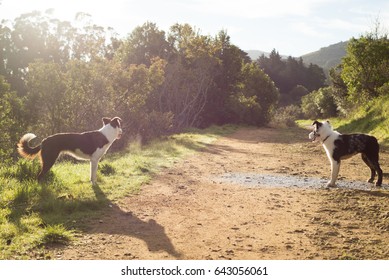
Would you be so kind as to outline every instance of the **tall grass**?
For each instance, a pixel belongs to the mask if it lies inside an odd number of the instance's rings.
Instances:
[[[66,244],[72,241],[74,233],[84,229],[85,221],[100,215],[106,207],[125,196],[139,193],[141,186],[151,180],[154,174],[158,173],[163,168],[171,166],[174,162],[187,155],[196,152],[222,135],[231,133],[237,128],[232,126],[211,127],[205,130],[192,130],[185,133],[173,135],[156,140],[143,147],[139,141],[133,142],[126,150],[119,153],[111,153],[105,156],[99,164],[98,183],[95,187],[90,185],[89,178],[89,162],[58,161],[47,175],[43,183],[38,183],[35,179],[40,167],[38,161],[19,160],[15,165],[0,168],[0,259],[46,259],[52,257],[46,253],[45,247],[55,244]]]

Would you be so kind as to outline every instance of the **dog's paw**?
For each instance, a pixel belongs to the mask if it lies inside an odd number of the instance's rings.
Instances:
[[[336,184],[334,184],[330,181],[329,181],[326,186],[328,188],[335,188],[336,186]]]
[[[370,178],[366,181],[369,183],[374,183],[374,178]]]

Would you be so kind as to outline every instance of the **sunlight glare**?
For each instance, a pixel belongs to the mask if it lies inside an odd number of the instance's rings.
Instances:
[[[22,14],[27,13],[34,11],[39,11],[43,13],[47,12],[51,14],[58,19],[72,21],[74,20],[77,13],[82,12],[86,13],[91,15],[91,16],[104,14],[104,10],[102,5],[97,5],[96,1],[90,0],[72,0],[64,1],[42,0],[36,0],[32,1],[28,0],[2,0],[2,9],[6,9],[10,11],[7,13],[12,19]]]

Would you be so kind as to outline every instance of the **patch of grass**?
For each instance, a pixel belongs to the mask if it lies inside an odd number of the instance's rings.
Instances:
[[[237,126],[225,126],[221,127],[213,127],[203,130],[192,129],[186,132],[161,138],[143,146],[140,141],[136,141],[130,145],[123,151],[106,155],[99,164],[97,185],[92,186],[89,180],[90,167],[88,162],[73,162],[62,160],[55,164],[42,184],[38,183],[35,179],[40,167],[38,161],[29,161],[22,159],[13,165],[0,168],[0,259],[10,259],[51,258],[45,254],[45,246],[53,244],[65,244],[69,243],[77,230],[82,230],[85,226],[85,221],[95,218],[102,214],[105,209],[127,195],[138,193],[142,185],[148,183],[154,175],[164,168],[170,167],[173,163],[184,157],[201,149],[221,136],[231,133],[236,130]]]
[[[101,163],[99,167],[101,174],[105,175],[103,176],[107,176],[114,175],[116,173],[116,169],[115,168],[112,164],[108,163]]]
[[[57,225],[50,225],[46,227],[42,236],[42,243],[47,245],[48,244],[61,244],[65,245],[69,243],[72,239],[73,237],[72,232],[66,229],[63,225],[59,224]]]

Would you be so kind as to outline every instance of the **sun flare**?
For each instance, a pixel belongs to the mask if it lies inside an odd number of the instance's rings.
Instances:
[[[77,13],[82,12],[93,15],[102,13],[100,5],[96,5],[95,1],[87,0],[80,0],[58,1],[46,0],[24,1],[18,0],[14,1],[4,0],[2,4],[2,8],[9,10],[9,15],[15,14],[15,17],[21,15],[19,14],[28,13],[34,11],[38,11],[43,13],[47,13],[51,14],[58,19],[71,21],[74,20]]]

